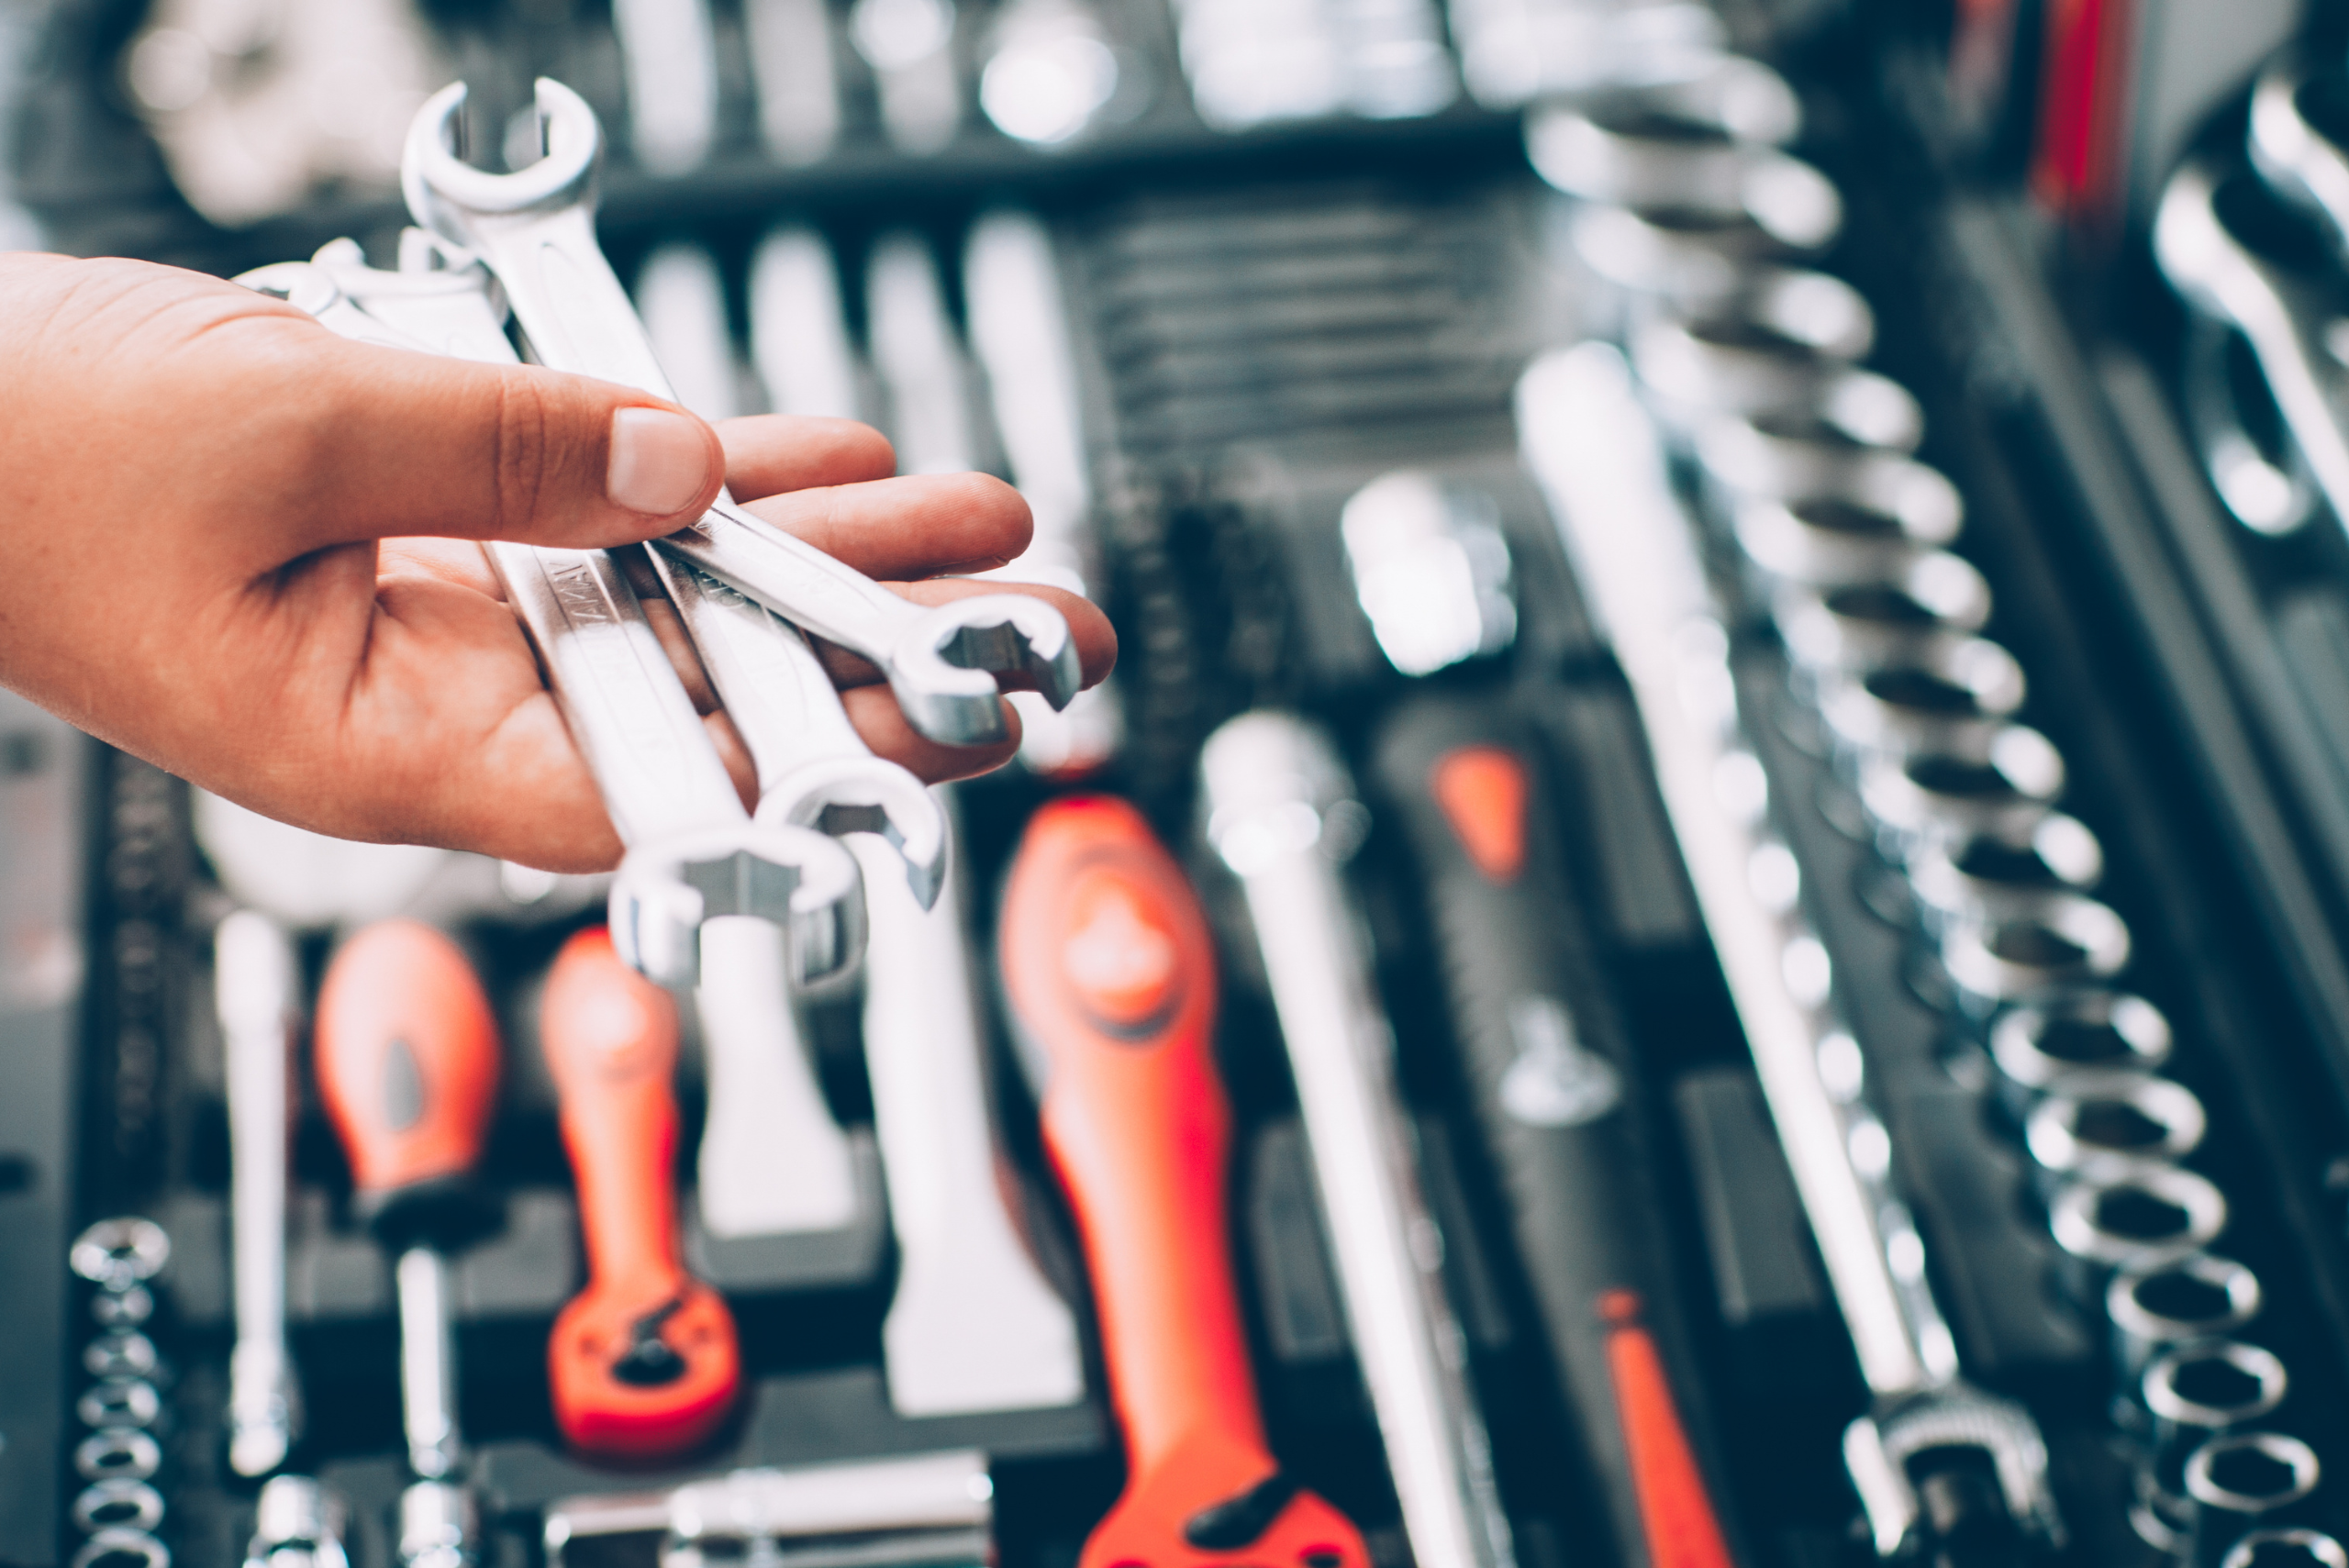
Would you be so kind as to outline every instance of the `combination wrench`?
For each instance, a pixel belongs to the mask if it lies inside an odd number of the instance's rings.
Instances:
[[[2065,1535],[2049,1485],[2047,1445],[2027,1409],[1965,1382],[1954,1337],[1932,1294],[1922,1238],[1892,1180],[1890,1135],[1865,1101],[1864,1052],[1835,1016],[1829,956],[1798,912],[1798,890],[1762,872],[1792,857],[1769,826],[1766,781],[1743,736],[1726,624],[1698,557],[1689,521],[1668,482],[1660,436],[1617,349],[1591,342],[1537,360],[1519,385],[1518,417],[1524,457],[1548,497],[1573,564],[1630,682],[1665,809],[1751,1051],[1765,1097],[1874,1406],[1844,1432],[1844,1462],[1881,1557],[1891,1558],[1942,1530],[1984,1526],[2019,1542],[2059,1546]],[[1952,1456],[1970,1450],[1987,1462],[1987,1481],[1951,1465]]]
[[[603,550],[558,550],[491,540],[483,548],[545,665],[574,740],[586,758],[627,852],[611,890],[609,922],[616,944],[630,963],[662,984],[687,984],[699,974],[699,931],[706,919],[738,914],[767,920],[787,930],[796,978],[803,983],[850,970],[863,951],[863,913],[861,874],[837,841],[802,827],[752,821],[618,562]],[[287,299],[346,338],[493,362],[516,361],[481,270],[424,271],[426,245],[405,242],[405,258],[415,269],[395,273],[367,268],[356,246],[336,241],[310,263],[285,263],[243,275],[246,285]]]
[[[603,135],[592,108],[572,90],[542,77],[535,89],[547,155],[518,173],[495,175],[463,163],[454,150],[465,85],[454,83],[427,102],[411,126],[402,175],[407,203],[417,224],[488,267],[502,286],[537,359],[552,368],[596,376],[674,401],[632,306],[596,241],[593,222]],[[734,585],[809,632],[861,653],[878,665],[917,730],[946,745],[986,744],[1008,738],[995,673],[1023,671],[1056,708],[1073,699],[1082,680],[1077,650],[1060,612],[1032,595],[987,595],[919,607],[845,564],[745,512],[723,493],[701,519],[656,545]]]

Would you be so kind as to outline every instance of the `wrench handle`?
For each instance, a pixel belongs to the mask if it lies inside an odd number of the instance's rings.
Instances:
[[[870,753],[850,721],[830,677],[800,630],[736,588],[660,550],[647,551],[753,762],[763,791],[789,773],[798,762],[818,753]]]
[[[1092,796],[1054,801],[1031,819],[1008,879],[1002,913],[1000,966],[1015,1027],[1045,1064],[1042,1136],[1079,1222],[1100,1314],[1108,1368],[1137,1474],[1154,1471],[1180,1451],[1186,1463],[1214,1462],[1217,1482],[1271,1472],[1230,1261],[1227,1208],[1230,1110],[1209,1052],[1217,976],[1205,917],[1179,869],[1131,806]]]
[[[1608,999],[1549,820],[1550,790],[1530,740],[1505,709],[1421,699],[1390,720],[1377,751],[1377,776],[1412,849],[1430,911],[1436,958],[1477,1122],[1495,1166],[1555,1366],[1599,1475],[1616,1537],[1628,1560],[1698,1568],[1729,1568],[1722,1488],[1668,1262],[1656,1244],[1668,1230],[1641,1124],[1631,1053]]]
[[[678,1025],[670,996],[621,962],[606,930],[597,928],[577,933],[563,945],[549,977],[542,1006],[541,1044],[558,1094],[561,1128],[574,1175],[592,1287],[599,1282],[626,1282],[632,1290],[655,1298],[674,1294],[682,1275],[676,1233],[674,1165],[679,1117],[671,1084],[678,1054]]]

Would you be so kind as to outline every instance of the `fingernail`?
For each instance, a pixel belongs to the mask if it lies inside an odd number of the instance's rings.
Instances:
[[[707,441],[696,421],[668,410],[640,406],[619,409],[613,417],[607,485],[608,500],[626,509],[651,516],[666,516],[688,506],[701,493],[708,479],[711,460]]]

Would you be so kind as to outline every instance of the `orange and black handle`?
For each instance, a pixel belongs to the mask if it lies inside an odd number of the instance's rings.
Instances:
[[[1109,1381],[1129,1445],[1130,1487],[1181,1496],[1185,1535],[1200,1550],[1245,1547],[1290,1497],[1265,1441],[1230,1259],[1227,1205],[1230,1112],[1209,1051],[1218,985],[1206,917],[1180,869],[1131,806],[1110,797],[1053,801],[1032,817],[1011,869],[1001,910],[999,963],[1014,1029],[1041,1073],[1043,1141],[1076,1215],[1098,1309]]]
[[[446,1248],[458,1245],[494,1224],[495,1210],[469,1180],[484,1141],[499,1076],[500,1049],[495,1013],[472,965],[455,941],[430,927],[410,920],[385,920],[361,929],[336,951],[322,983],[315,1019],[315,1064],[320,1094],[351,1166],[359,1204],[385,1242],[395,1249],[420,1242]]]
[[[1635,1071],[1546,815],[1554,804],[1532,739],[1503,702],[1420,697],[1397,711],[1378,738],[1375,777],[1413,853],[1463,1069],[1564,1392],[1600,1477],[1621,1562],[1653,1568],[1726,1568],[1743,1560],[1678,1308],[1663,1212],[1638,1116]]]
[[[672,998],[621,962],[604,929],[573,935],[559,953],[548,981],[541,1010],[541,1044],[558,1095],[561,1127],[573,1171],[588,1268],[588,1284],[560,1315],[550,1340],[550,1379],[557,1423],[574,1448],[592,1454],[635,1459],[674,1456],[694,1449],[726,1421],[739,1391],[741,1372],[734,1324],[721,1298],[685,1273],[679,1253],[674,1166],[680,1120],[672,1084],[680,1044]]]

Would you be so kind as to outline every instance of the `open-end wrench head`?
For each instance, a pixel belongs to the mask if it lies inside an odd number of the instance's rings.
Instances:
[[[609,929],[622,959],[661,985],[685,986],[699,979],[701,924],[718,916],[746,916],[777,924],[785,930],[793,981],[803,985],[846,974],[861,960],[864,940],[865,915],[861,874],[852,855],[832,838],[795,826],[742,824],[658,840],[634,848],[622,861],[609,896]]]
[[[871,833],[886,840],[903,860],[910,889],[925,911],[935,905],[945,878],[949,837],[944,811],[931,792],[906,769],[877,758],[844,756],[816,757],[794,768],[764,794],[756,815],[757,821],[813,829],[836,838],[856,832]]]
[[[1074,640],[1064,617],[1053,606],[1031,595],[1005,594],[962,599],[925,610],[907,624],[892,652],[891,684],[914,728],[931,740],[952,745],[988,744],[1009,737],[993,674],[1025,673],[1052,708],[1063,709],[1081,687],[1082,673]]]
[[[402,192],[415,221],[450,243],[470,250],[475,245],[466,213],[512,215],[592,201],[603,145],[602,130],[594,111],[575,92],[548,78],[536,82],[536,108],[544,139],[545,157],[521,170],[503,175],[476,168],[462,160],[459,114],[468,94],[464,83],[451,83],[428,99],[411,123],[403,152]]]

